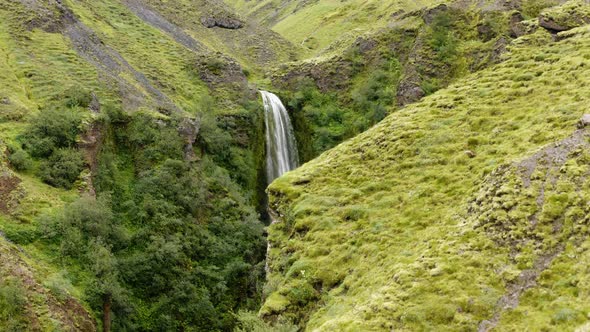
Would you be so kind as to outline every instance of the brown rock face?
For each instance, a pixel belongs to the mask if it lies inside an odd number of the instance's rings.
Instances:
[[[509,32],[511,37],[513,38],[517,38],[522,36],[526,34],[527,32],[525,28],[522,24],[521,22],[524,21],[524,18],[520,12],[516,12],[511,15],[509,23]]]
[[[236,19],[231,18],[227,17],[219,17],[207,16],[201,18],[201,22],[204,26],[208,28],[212,28],[216,27],[228,29],[239,29],[243,27],[244,23]]]
[[[9,213],[14,207],[18,202],[18,198],[14,195],[18,196],[18,190],[21,180],[10,171],[6,170],[7,171],[0,171],[0,212]]]

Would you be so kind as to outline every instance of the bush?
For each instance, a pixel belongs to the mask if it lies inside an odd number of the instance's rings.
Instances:
[[[453,23],[453,19],[450,14],[445,12],[436,16],[430,29],[428,42],[430,46],[435,52],[438,61],[447,64],[453,63],[456,59],[457,55],[458,41],[451,31]]]
[[[0,330],[9,331],[26,331],[26,321],[24,317],[24,313],[26,302],[26,295],[19,281],[11,277],[3,280],[0,284]]]
[[[57,300],[63,303],[70,297],[72,292],[74,288],[71,282],[67,276],[67,272],[65,270],[60,272],[49,275],[43,284],[47,287]]]
[[[234,331],[237,332],[295,332],[300,329],[296,326],[287,322],[278,322],[272,326],[268,324],[260,318],[254,313],[249,311],[239,311],[235,316],[238,322],[236,327]]]
[[[19,171],[24,171],[28,170],[32,168],[32,161],[28,153],[25,151],[21,149],[16,149],[16,151],[10,153],[8,157],[8,160],[13,168]]]
[[[82,154],[78,151],[73,149],[61,149],[52,154],[48,160],[42,164],[39,175],[43,181],[53,186],[67,189],[71,189],[74,183],[80,174],[84,167],[84,162]]]
[[[142,113],[134,115],[125,132],[127,143],[132,143],[133,149],[137,151],[136,160],[140,169],[147,169],[159,162],[169,159],[183,159],[183,154],[184,142],[176,127],[177,123],[173,120],[172,123],[163,122],[154,118],[148,114]]]
[[[87,90],[76,87],[70,87],[64,92],[62,96],[65,101],[65,105],[71,108],[80,107],[84,108],[88,108],[91,103],[93,98],[91,93]]]
[[[44,110],[31,120],[31,123],[26,133],[22,138],[25,147],[33,157],[41,158],[42,157],[49,157],[56,149],[65,148],[70,148],[76,146],[76,138],[80,131],[79,127],[82,123],[82,119],[81,115],[71,110],[60,111],[58,110]]]

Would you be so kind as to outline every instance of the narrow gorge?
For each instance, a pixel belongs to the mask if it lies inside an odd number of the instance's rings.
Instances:
[[[216,332],[381,331],[590,331],[590,108],[590,0],[100,0],[0,0],[0,331],[212,331]]]

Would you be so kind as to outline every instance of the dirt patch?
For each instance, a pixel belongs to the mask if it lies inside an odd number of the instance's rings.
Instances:
[[[575,160],[581,155],[577,152],[590,149],[590,131],[581,128],[565,139],[547,146],[528,158],[512,164],[502,166],[495,171],[484,181],[478,197],[470,207],[470,213],[478,220],[476,228],[481,229],[500,246],[510,248],[509,258],[512,264],[516,265],[516,258],[526,246],[532,247],[535,253],[531,260],[532,267],[522,270],[517,278],[506,282],[505,294],[497,301],[492,318],[481,321],[478,327],[478,332],[486,332],[496,327],[500,320],[503,312],[518,307],[521,293],[536,286],[539,275],[550,266],[554,259],[562,253],[565,246],[562,239],[560,243],[550,245],[550,240],[564,238],[575,241],[586,238],[586,234],[580,234],[563,229],[564,217],[545,218],[543,222],[552,224],[552,231],[537,233],[539,220],[546,203],[546,191],[553,189],[559,181],[566,181],[580,188],[587,174],[583,175],[565,172],[563,168],[569,160]],[[537,207],[524,217],[518,217],[512,212],[520,206],[529,206],[537,204]],[[534,196],[530,196],[530,188],[536,188]],[[566,205],[563,209],[574,207],[577,203]]]
[[[0,171],[0,212],[7,214],[11,212],[18,203],[20,195],[20,189],[19,185],[21,182],[21,180],[9,170]]]
[[[538,167],[540,165],[547,167],[548,172],[557,170],[566,162],[569,154],[576,149],[583,148],[588,149],[590,145],[588,142],[590,135],[587,130],[581,129],[575,132],[569,137],[559,142],[557,142],[543,149],[532,156],[518,163],[517,166],[521,172],[521,176],[525,187],[529,187],[531,183],[531,177],[533,173]],[[555,178],[550,179],[554,182]]]
[[[500,298],[496,305],[496,311],[491,319],[482,321],[478,327],[478,332],[486,332],[496,327],[499,322],[502,313],[507,310],[514,309],[518,306],[521,294],[525,291],[536,286],[539,275],[548,268],[556,257],[563,252],[564,245],[560,245],[555,251],[538,257],[534,264],[533,268],[522,271],[516,281],[512,282],[507,285],[505,295]]]

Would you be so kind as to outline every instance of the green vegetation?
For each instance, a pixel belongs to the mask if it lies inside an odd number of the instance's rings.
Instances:
[[[522,8],[522,12],[527,18],[532,19],[538,18],[540,13],[545,9],[559,4],[559,0],[529,0],[523,1]]]
[[[17,310],[21,303],[15,300],[13,306],[2,306],[6,311],[6,324],[27,330],[109,329],[114,330],[231,330],[238,320],[233,312],[258,309],[262,284],[264,251],[263,226],[256,211],[263,195],[263,171],[261,105],[240,86],[221,81],[211,93],[195,64],[208,50],[197,54],[181,45],[171,36],[136,17],[119,1],[98,3],[67,1],[61,11],[51,4],[10,3],[0,9],[2,66],[0,149],[8,151],[0,160],[3,174],[0,196],[11,201],[0,204],[0,228],[8,239],[26,251],[34,265],[20,268],[30,272],[26,283],[35,287],[24,291],[28,311]],[[66,9],[86,27],[72,35],[66,32],[60,17]],[[224,77],[231,68],[223,63],[212,75]],[[8,250],[1,255],[17,260],[20,255]],[[37,314],[39,321],[20,317]],[[18,268],[6,271],[9,278]],[[85,43],[82,51],[75,45]]]
[[[586,207],[586,154],[579,148],[572,148],[562,165],[548,146],[549,156],[533,165],[530,186],[525,185],[529,175],[520,175],[521,166],[515,166],[517,176],[501,176],[502,170],[543,147],[570,136],[576,129],[575,123],[587,110],[587,60],[590,56],[590,31],[586,27],[571,31],[566,39],[555,43],[544,29],[515,41],[502,63],[465,78],[415,104],[395,112],[366,132],[342,144],[274,182],[269,188],[271,206],[278,218],[269,231],[271,273],[261,314],[268,319],[289,319],[307,330],[476,330],[484,320],[497,320],[497,330],[572,330],[587,323],[588,305],[582,303],[589,289],[583,276],[577,277],[587,253]],[[516,285],[523,285],[522,302],[513,310],[504,310],[497,302],[504,296],[512,296]],[[489,182],[499,187],[484,196],[476,193]],[[573,276],[561,284],[558,276]],[[477,197],[474,206],[470,208],[470,197]],[[539,285],[529,284],[538,275]],[[565,142],[556,146],[571,146]]]
[[[20,281],[13,278],[2,280],[2,285],[0,285],[0,327],[7,331],[24,331],[25,329],[26,323],[24,315],[25,307],[27,300]]]
[[[500,61],[499,49],[512,38],[509,26],[510,12],[505,10],[485,11],[476,8],[436,7],[436,9],[412,12],[395,27],[364,36],[348,47],[338,56],[324,57],[282,66],[273,73],[276,82],[282,89],[281,94],[294,117],[302,159],[309,160],[342,142],[366,130],[380,121],[387,115],[406,105],[447,86],[467,74],[478,71]]]
[[[575,131],[576,120],[587,111],[590,43],[588,4],[575,0],[555,8],[559,1],[360,1],[225,0],[134,1],[6,1],[0,9],[0,330],[17,331],[259,331],[472,330],[476,329],[562,331],[588,328],[588,180],[588,129]],[[278,91],[292,116],[302,160],[310,162],[276,181],[269,189],[271,213],[267,214],[263,109],[256,88]]]
[[[373,72],[363,83],[351,91],[351,99],[347,105],[342,102],[338,93],[322,93],[311,80],[304,79],[297,83],[293,93],[284,93],[283,98],[290,109],[295,113],[301,114],[299,118],[295,118],[295,127],[308,126],[312,133],[310,137],[304,129],[296,128],[298,141],[304,159],[308,160],[333,147],[346,139],[350,138],[382,120],[386,116],[391,104],[395,101],[394,89],[396,82],[399,78],[399,71],[395,71],[395,63],[393,71],[378,70]]]
[[[427,6],[432,6],[445,1],[431,0],[409,1],[396,1],[398,2],[373,0],[367,1],[356,0],[348,1],[324,0],[303,2],[291,0],[274,1],[270,0],[259,1],[255,4],[245,0],[224,0],[239,11],[269,26],[295,45],[301,45],[308,49],[307,53],[315,54],[319,53],[336,41],[345,45],[364,33],[376,31],[387,26],[390,17],[397,13],[404,13],[414,11]]]

